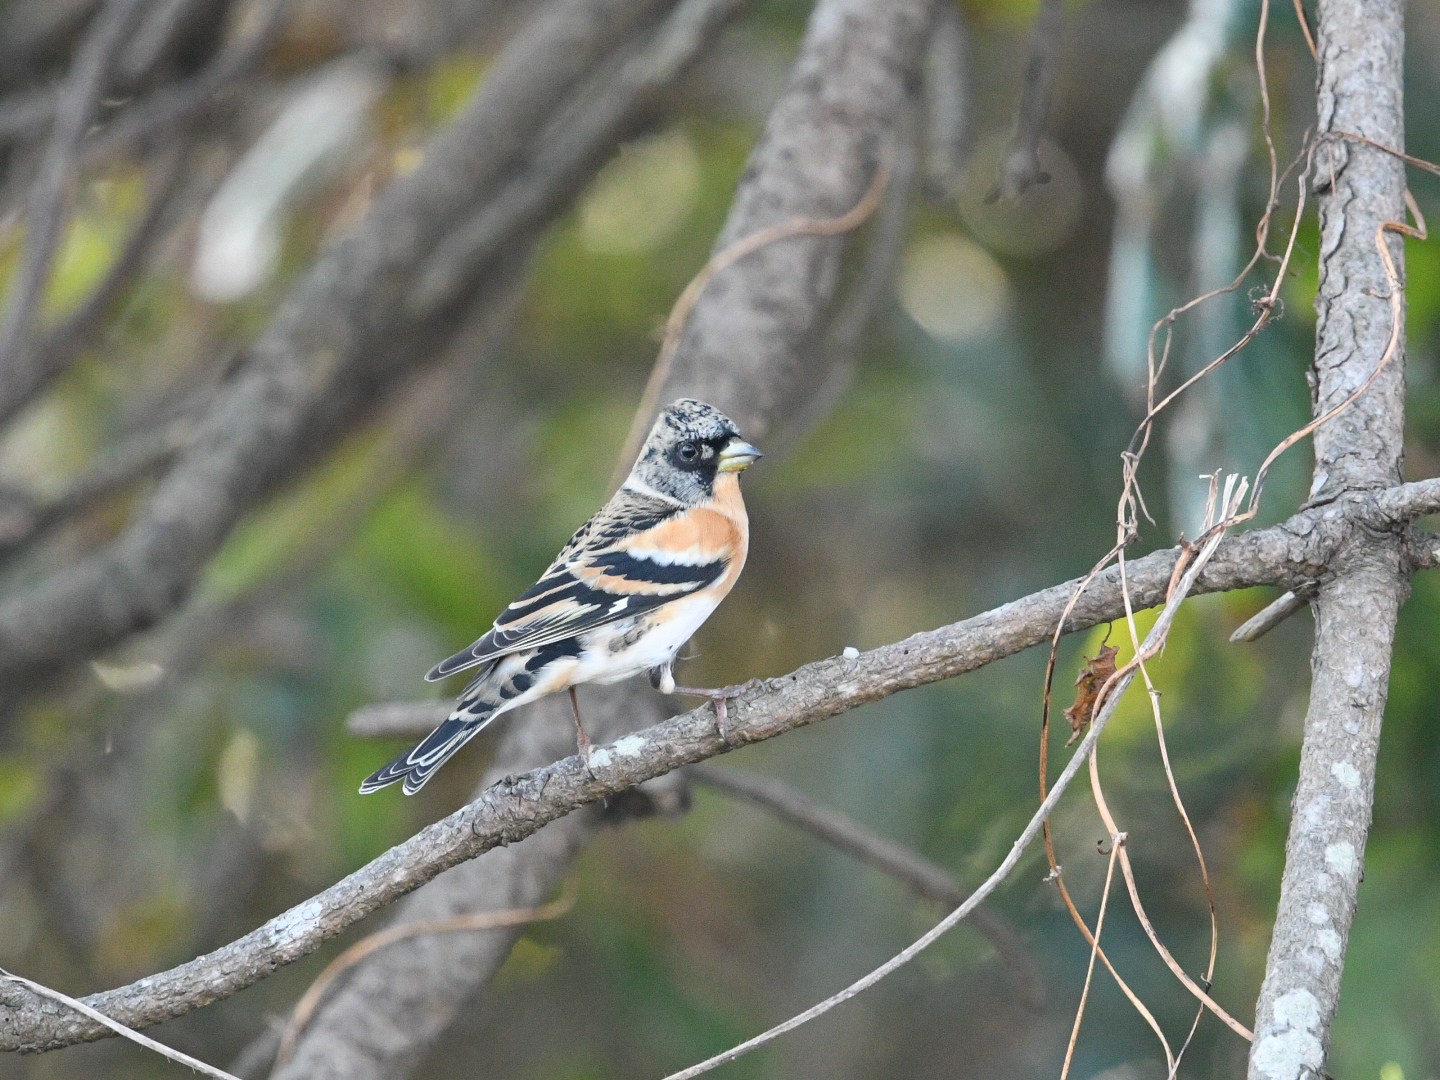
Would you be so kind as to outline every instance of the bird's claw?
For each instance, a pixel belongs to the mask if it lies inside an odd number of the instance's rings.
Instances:
[[[588,776],[592,781],[596,778],[591,764],[594,751],[593,743],[586,736],[581,739],[577,739],[577,750]]]
[[[734,684],[719,688],[698,688],[675,686],[674,693],[704,697],[712,701],[715,713],[717,735],[727,747],[734,747],[728,735],[728,701],[737,698],[747,691],[764,686],[763,681],[757,678],[753,678],[742,684]]]

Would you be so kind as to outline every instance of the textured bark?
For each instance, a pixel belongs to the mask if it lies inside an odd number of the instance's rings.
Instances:
[[[1322,584],[1313,603],[1316,621],[1312,686],[1276,921],[1259,1001],[1249,1068],[1250,1080],[1298,1080],[1323,1074],[1371,820],[1377,750],[1387,691],[1396,616],[1409,588],[1399,533],[1359,530],[1334,562],[1335,575]],[[1318,158],[1317,179],[1321,187],[1321,267],[1315,368],[1312,377],[1317,416],[1341,402],[1375,370],[1390,337],[1389,281],[1375,242],[1376,229],[1384,220],[1403,220],[1405,177],[1400,161],[1371,147],[1339,140],[1327,144]],[[1321,0],[1319,7],[1318,130],[1353,132],[1397,150],[1403,149],[1403,0]],[[1399,481],[1402,465],[1404,384],[1402,335],[1399,351],[1368,392],[1315,434],[1316,467],[1312,496],[1323,501],[1345,492],[1386,487]],[[1391,254],[1403,274],[1403,243],[1391,235]]]
[[[690,764],[814,723],[910,688],[957,676],[1049,640],[1079,581],[1073,581],[1029,595],[993,610],[850,658],[823,659],[747,691],[731,704],[726,741],[719,739],[709,704],[596,750],[590,773],[576,755],[490,786],[471,804],[427,828],[338,883],[230,944],[168,971],[84,999],[87,1004],[132,1027],[148,1026],[221,1000],[308,954],[352,924],[460,864],[494,848],[517,843],[573,811]],[[1356,530],[1386,528],[1440,510],[1440,479],[1353,497],[1297,515],[1286,524],[1225,540],[1192,591],[1211,592],[1269,584],[1293,588],[1326,576],[1325,565],[1353,544]],[[108,1030],[14,985],[0,983],[0,1050],[44,1050],[109,1036]],[[1171,548],[1128,563],[1127,580],[1134,609],[1163,604],[1179,552]],[[1116,570],[1097,576],[1064,624],[1069,633],[1122,617],[1125,607]],[[1420,533],[1404,548],[1407,567],[1440,566],[1440,540]]]

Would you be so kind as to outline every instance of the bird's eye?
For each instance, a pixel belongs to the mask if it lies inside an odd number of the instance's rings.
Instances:
[[[680,444],[678,451],[682,460],[689,462],[696,460],[699,455],[699,449],[694,442],[687,441]]]

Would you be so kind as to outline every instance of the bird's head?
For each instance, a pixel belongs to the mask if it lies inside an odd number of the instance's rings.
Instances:
[[[724,474],[741,472],[761,456],[760,451],[741,437],[733,421],[708,404],[691,399],[680,399],[662,410],[644,444],[625,486],[640,490],[647,487],[692,506],[713,496],[716,478]]]

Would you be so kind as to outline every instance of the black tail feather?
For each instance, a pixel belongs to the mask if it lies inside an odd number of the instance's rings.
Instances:
[[[483,712],[475,713],[464,710],[463,705],[419,744],[367,778],[360,786],[360,794],[368,794],[401,781],[405,794],[414,795],[438,769],[466,743],[488,724],[495,714],[493,706],[486,706]]]

